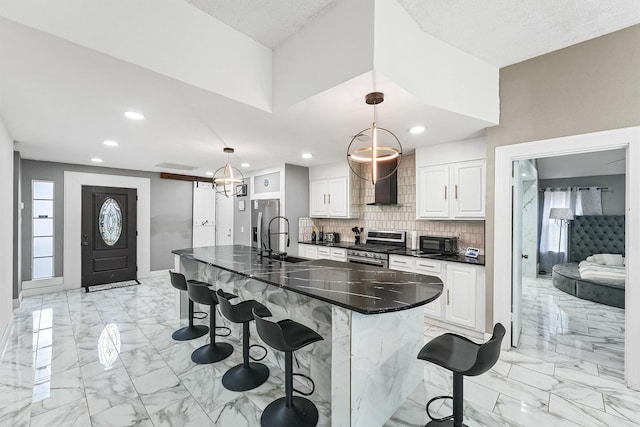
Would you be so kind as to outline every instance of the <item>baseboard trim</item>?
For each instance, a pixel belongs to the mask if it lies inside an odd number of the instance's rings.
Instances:
[[[21,291],[18,297],[18,298],[13,299],[13,308],[18,308],[20,305],[22,301],[23,295]]]
[[[150,271],[147,275],[143,276],[139,276],[138,279],[152,278],[164,276],[168,276],[168,271],[169,273],[170,269],[163,269],[165,270],[160,270]]]
[[[30,296],[50,293],[64,291],[63,281],[63,277],[53,277],[55,278],[33,280],[29,281],[22,282],[22,291],[21,295],[26,296]]]

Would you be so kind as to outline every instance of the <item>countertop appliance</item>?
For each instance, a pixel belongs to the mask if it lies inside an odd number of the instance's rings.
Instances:
[[[458,238],[453,237],[452,237],[419,236],[419,249],[421,253],[430,254],[435,254],[450,255],[457,254],[458,250]]]
[[[340,234],[336,232],[331,232],[329,233],[325,233],[323,237],[324,244],[325,243],[330,243],[328,244],[339,243],[340,241]]]
[[[386,268],[388,267],[388,262],[389,254],[398,251],[406,251],[406,231],[389,231],[367,230],[366,235],[366,243],[354,245],[347,248],[347,262],[380,266]]]
[[[269,237],[267,234],[267,227],[273,219],[279,216],[279,199],[265,199],[261,200],[251,200],[251,225],[252,233],[251,246],[259,250],[261,246],[266,250]],[[270,240],[273,252],[280,252],[280,238],[275,238]],[[272,234],[280,233],[280,225],[281,221],[278,220],[271,223],[270,230]]]

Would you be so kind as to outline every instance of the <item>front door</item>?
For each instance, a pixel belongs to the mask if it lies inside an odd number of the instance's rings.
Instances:
[[[82,286],[87,287],[95,285],[133,280],[137,280],[136,249],[137,189],[104,187],[82,186],[82,240]]]

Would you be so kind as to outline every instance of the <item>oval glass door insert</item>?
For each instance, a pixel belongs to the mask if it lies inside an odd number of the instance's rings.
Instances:
[[[102,239],[108,246],[112,246],[119,240],[122,230],[122,215],[120,207],[117,201],[110,197],[105,199],[100,209],[98,221],[99,223],[99,229]]]

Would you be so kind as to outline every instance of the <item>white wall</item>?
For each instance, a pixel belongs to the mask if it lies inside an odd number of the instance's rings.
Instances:
[[[13,203],[1,203],[0,208],[0,236],[4,237],[4,244],[0,245],[0,354],[3,349],[7,338],[12,317],[13,257],[12,234],[13,236]],[[0,118],[0,200],[13,200],[13,141],[1,117]]]

